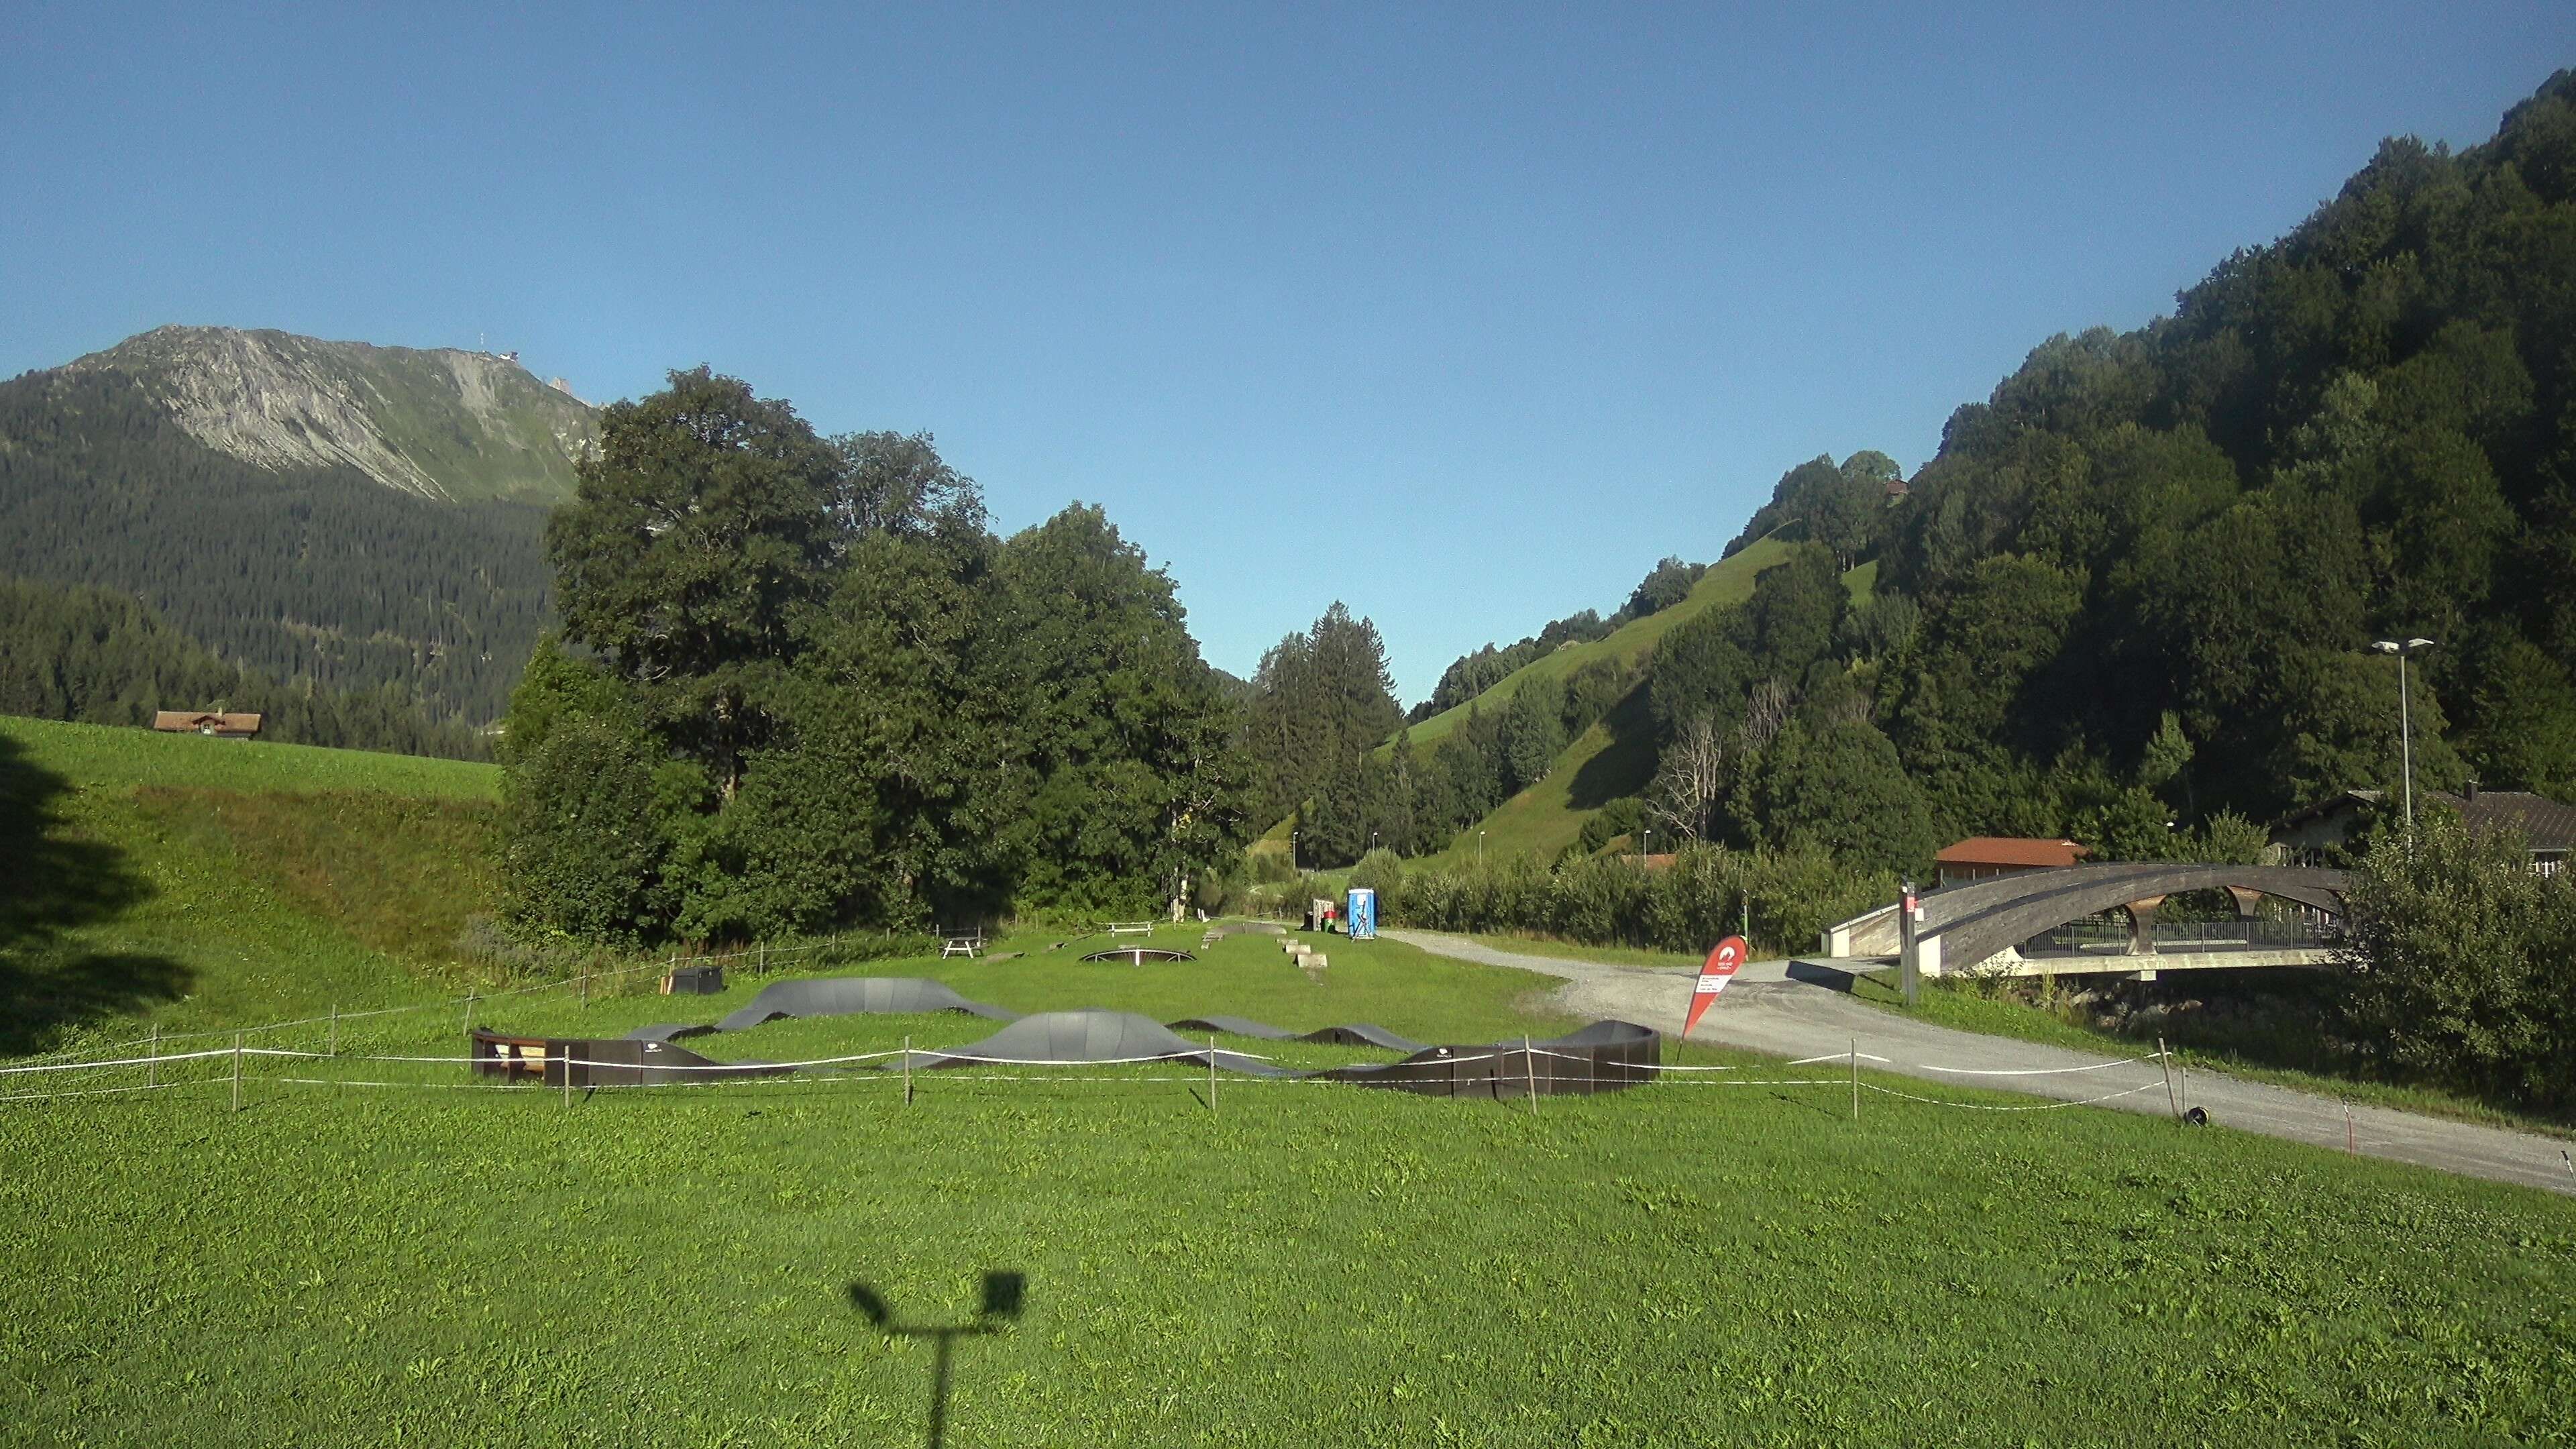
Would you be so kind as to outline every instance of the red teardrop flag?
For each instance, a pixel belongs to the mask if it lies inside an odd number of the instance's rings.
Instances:
[[[1708,956],[1696,981],[1684,1028],[1685,1037],[1719,996],[1747,957],[1747,945],[1741,937],[1730,936],[1718,943]]]

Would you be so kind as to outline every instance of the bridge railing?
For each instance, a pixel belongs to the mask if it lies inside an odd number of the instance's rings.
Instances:
[[[2336,936],[2331,928],[2308,919],[2238,918],[2154,922],[2152,936],[2158,953],[2167,954],[2219,951],[2312,950],[2333,946]],[[2129,949],[2133,939],[2131,925],[2123,918],[2089,917],[2065,924],[2021,944],[2021,953],[2027,957],[2120,953]]]

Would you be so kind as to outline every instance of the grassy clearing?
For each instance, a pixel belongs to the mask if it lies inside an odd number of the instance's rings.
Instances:
[[[948,1443],[1488,1445],[1927,1442],[2563,1442],[2576,1369],[2576,1209],[2548,1196],[2107,1111],[1976,1114],[1872,1097],[1855,1126],[1843,1088],[1664,1086],[1525,1109],[1226,1078],[1213,1113],[1194,1072],[1145,1069],[1038,1083],[921,1073],[909,1108],[894,1077],[619,1093],[376,1091],[252,1082],[250,1111],[231,1116],[221,1083],[109,1103],[12,1104],[0,1112],[0,1154],[65,1170],[0,1175],[17,1286],[0,1318],[0,1416],[20,1442],[336,1442],[901,1444],[925,1437],[933,1346],[873,1329],[851,1305],[860,1283],[911,1324],[968,1324],[982,1272],[1025,1274],[1025,1313],[1006,1329],[956,1341]],[[950,964],[949,979],[1022,1008],[1073,996],[1266,1012],[1290,1025],[1341,1016],[1262,940],[1195,967]],[[710,1041],[729,1057],[974,1039],[988,1024],[950,1015],[780,1024]],[[1405,998],[1461,1022],[1501,1020],[1523,982],[1461,966],[1449,983]],[[1422,962],[1334,942],[1361,999]],[[596,1020],[726,1004],[655,999],[593,1007]]]
[[[2100,1030],[2072,1018],[2067,1008],[2036,985],[2006,985],[1961,981],[1927,981],[1914,1008],[1906,1008],[1890,972],[1856,978],[1855,998],[1889,1010],[1959,1030],[2117,1056],[2156,1048],[2156,1032],[2126,1035]],[[2213,1072],[2361,1103],[2453,1119],[2576,1138],[2576,1125],[2517,1112],[2436,1088],[2369,1080],[2330,1071],[2287,1067],[2249,1053],[2242,1039],[2224,1045],[2198,1036],[2178,1022],[2167,1039],[2176,1059],[2191,1070]]]

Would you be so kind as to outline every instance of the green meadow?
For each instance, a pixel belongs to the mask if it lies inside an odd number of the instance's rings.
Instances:
[[[1708,1069],[1616,1095],[1482,1103],[1156,1067],[952,1070],[903,1076],[858,1061],[745,1083],[573,1094],[477,1084],[455,1063],[467,1021],[531,1033],[614,1035],[646,1022],[713,1020],[763,984],[740,970],[720,997],[652,995],[647,972],[571,985],[483,979],[441,939],[487,901],[469,849],[484,799],[471,790],[364,788],[365,756],[319,791],[280,775],[196,779],[202,760],[256,772],[261,753],[159,755],[10,721],[12,789],[51,777],[18,870],[104,861],[148,884],[49,925],[15,906],[0,962],[13,980],[156,955],[187,974],[179,997],[84,1002],[69,1044],[99,1047],[159,1027],[199,1061],[9,1078],[5,1095],[159,1085],[118,1095],[0,1102],[0,1215],[13,1229],[0,1289],[0,1442],[36,1444],[1291,1444],[1406,1445],[2567,1443],[2576,1433],[2576,1201],[2137,1115],[2071,1108],[1864,1078],[1858,1121],[1847,1077],[1696,1048],[1667,1060]],[[994,943],[1013,959],[861,961],[863,941],[824,942],[770,964],[837,974],[927,974],[1020,1012],[1098,1004],[1169,1019],[1224,1011],[1295,1028],[1364,1020],[1427,1039],[1474,1042],[1558,1031],[1543,978],[1332,938],[1321,983],[1292,967],[1272,936],[1229,936],[1193,962],[1138,967],[1074,959],[1106,940],[1023,930]],[[994,1024],[956,1014],[782,1022],[686,1043],[718,1060],[811,1061],[977,1041]],[[229,1032],[320,1007],[398,1010],[323,1022],[244,1037],[295,1056],[246,1055],[236,1112]],[[1302,1067],[1384,1057],[1362,1049],[1225,1041]],[[981,1313],[986,1275],[1017,1275],[1009,1312]],[[1195,951],[1195,925],[1154,938]]]

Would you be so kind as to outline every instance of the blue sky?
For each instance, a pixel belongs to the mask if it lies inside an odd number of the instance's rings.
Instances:
[[[2576,5],[2530,4],[2028,7],[1219,6],[401,7],[336,16],[311,8],[15,3],[0,13],[0,375],[51,365],[168,321],[263,327],[390,344],[508,347],[594,401],[650,391],[667,368],[706,362],[793,401],[821,429],[929,429],[1012,529],[1093,500],[1174,577],[1211,661],[1240,673],[1338,597],[1378,621],[1408,702],[1458,653],[1588,605],[1608,611],[1661,555],[1711,559],[1789,465],[1872,446],[1919,467],[1946,420],[2054,331],[2142,324],[2229,252],[2290,228],[2392,133],[2471,145],[2576,50]]]

